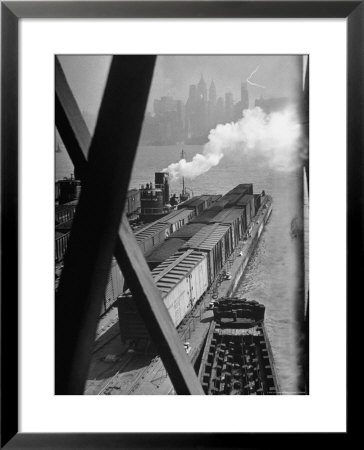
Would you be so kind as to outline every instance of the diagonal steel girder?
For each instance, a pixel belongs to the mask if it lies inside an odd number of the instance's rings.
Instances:
[[[137,306],[167,370],[177,394],[205,395],[151,275],[149,268],[126,219],[122,214],[152,77],[155,60],[155,56],[114,56],[100,109],[94,136],[92,140],[88,129],[69,86],[59,61],[56,56],[56,126],[82,182],[82,189],[65,258],[65,263],[56,300],[56,394],[82,394],[87,376],[100,308],[113,252],[133,295]]]

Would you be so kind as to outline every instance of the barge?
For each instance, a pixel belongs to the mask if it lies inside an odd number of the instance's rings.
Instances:
[[[209,295],[216,298],[223,285],[227,295],[231,295],[236,288],[244,272],[250,258],[259,240],[265,224],[268,220],[272,210],[272,198],[264,193],[253,195],[253,184],[240,184],[176,232],[166,237],[165,241],[146,257],[152,271],[152,275],[175,326],[179,326],[185,317],[204,296]],[[122,344],[129,342],[138,350],[152,347],[146,326],[139,314],[131,292],[127,290],[119,297],[117,303]]]
[[[184,225],[172,233],[150,253],[145,256],[156,283],[161,291],[161,299],[166,305],[190,360],[197,374],[201,366],[201,360],[214,318],[210,304],[220,297],[233,297],[235,291],[272,211],[272,198],[264,192],[254,195],[251,184],[238,186],[217,200]],[[121,395],[149,395],[174,394],[173,386],[150,338],[144,323],[137,310],[136,304],[131,293],[126,290],[118,299],[111,311],[113,319],[112,323],[96,342],[92,367],[84,394]],[[103,362],[105,355],[115,355],[117,362],[113,371],[111,358]],[[271,368],[273,364],[268,340],[265,338]],[[266,336],[264,323],[260,323],[261,335]]]
[[[279,392],[279,388],[269,341],[264,326],[264,320],[265,306],[253,300],[249,301],[244,298],[223,297],[214,303],[213,311],[214,317],[208,334],[199,372],[199,376],[203,389],[207,395],[275,395]]]

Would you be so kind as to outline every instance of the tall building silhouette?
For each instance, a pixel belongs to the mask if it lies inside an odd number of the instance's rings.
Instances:
[[[213,80],[212,79],[209,89],[209,102],[213,105],[215,105],[216,101],[216,88]]]
[[[191,144],[202,144],[207,142],[210,130],[214,129],[217,125],[240,120],[244,110],[249,109],[250,100],[247,82],[243,80],[240,85],[240,98],[238,102],[234,103],[232,92],[223,93],[219,96],[213,79],[208,86],[202,73],[197,84],[190,84],[186,103],[168,96],[164,96],[154,101],[154,114],[146,113],[140,140],[140,144],[167,145],[183,142]],[[255,100],[255,106],[259,106],[267,112],[273,111],[282,108],[289,99],[284,98],[270,99],[261,98]]]
[[[229,92],[225,94],[225,120],[226,122],[230,122],[234,120],[234,108],[233,97],[232,93]]]
[[[247,82],[245,81],[246,82],[241,82],[241,97],[239,102],[234,105],[234,120],[237,121],[242,117],[242,114],[244,110],[249,109],[249,95],[248,91]]]
[[[189,91],[189,96],[186,103],[185,132],[186,141],[190,143],[203,143],[206,139],[209,128],[209,111],[207,95],[207,86],[202,74],[201,77],[197,85],[191,85]]]
[[[213,129],[215,127],[218,122],[217,123],[216,106],[216,88],[213,80],[212,80],[209,88],[208,103],[208,126],[209,130]]]
[[[206,100],[207,102],[207,87],[204,79],[202,74],[199,82],[197,86],[197,92],[199,99],[200,99],[205,102]]]

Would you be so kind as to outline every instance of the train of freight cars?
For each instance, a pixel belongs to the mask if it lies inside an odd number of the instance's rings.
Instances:
[[[176,327],[183,319],[218,276],[226,262],[246,234],[252,228],[255,215],[269,197],[265,193],[253,195],[253,184],[241,184],[230,191],[212,206],[194,218],[186,225],[172,235],[154,251],[149,254],[146,259],[152,271],[152,275],[157,286],[161,290],[163,300]],[[149,338],[144,323],[139,315],[131,293],[127,290],[120,297],[118,301],[120,332],[122,340],[144,341]]]
[[[215,200],[220,197],[206,195],[195,197],[189,200],[188,208],[182,208],[175,210],[156,221],[134,231],[135,237],[139,246],[146,257],[171,234],[179,230],[185,225],[201,211],[203,210]],[[61,205],[56,205],[55,216],[56,223],[55,244],[55,256],[56,264],[60,265],[62,263],[69,239],[77,203],[77,199]],[[124,289],[124,279],[115,259],[113,259],[104,297],[102,301],[101,311],[101,315],[111,308]],[[58,284],[58,278],[56,278],[56,289]]]

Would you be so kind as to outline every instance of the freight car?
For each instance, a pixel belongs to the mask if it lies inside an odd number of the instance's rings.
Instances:
[[[146,260],[151,270],[152,270],[167,259],[174,254],[187,242],[183,239],[177,238],[171,237],[173,238],[168,239],[163,243],[155,249],[147,256],[146,255]]]
[[[162,299],[167,308],[173,322],[176,327],[182,322],[182,320],[208,288],[209,284],[208,268],[206,254],[190,249],[183,251],[179,251],[165,261],[152,271],[152,275],[157,286],[160,290]],[[138,312],[135,303],[129,290],[120,296],[117,302],[119,317],[121,339],[124,341],[139,341],[138,346],[145,346],[149,341],[149,336],[143,321]]]
[[[191,209],[195,211],[195,216],[203,212],[206,208],[207,210],[210,206],[221,198],[221,195],[201,195],[199,196],[195,196],[190,199],[187,200],[177,206],[178,209],[186,208]]]
[[[72,202],[60,205],[56,205],[55,210],[55,221],[56,225],[64,223],[73,219],[75,213],[77,202]]]
[[[124,278],[117,262],[113,257],[112,261],[107,284],[105,291],[105,293],[102,304],[101,314],[102,314],[109,310],[114,304],[119,296],[123,293],[124,287]]]
[[[146,255],[151,252],[154,248],[164,241],[170,234],[170,228],[169,224],[163,223],[156,221],[143,228],[135,233],[136,240],[144,255]]]
[[[56,181],[55,186],[55,199],[59,204],[63,204],[78,199],[81,191],[81,182],[71,177],[72,178],[67,178]]]
[[[56,231],[55,236],[55,258],[56,262],[58,262],[62,261],[65,253],[70,235],[70,232],[60,232]]]
[[[184,208],[180,210],[174,211],[167,215],[139,230],[134,233],[138,244],[145,255],[150,254],[156,247],[162,243],[173,233],[177,232],[186,225],[195,214],[193,210]]]
[[[160,219],[156,222],[168,224],[170,227],[170,235],[176,231],[177,231],[192,220],[195,214],[193,210],[185,208],[181,208],[183,209],[173,211]]]
[[[186,242],[182,248],[187,249],[193,249],[206,253],[208,264],[209,283],[211,284],[218,275],[226,261],[233,251],[232,242],[230,238],[230,227],[217,224],[208,224],[194,236],[190,240]]]

